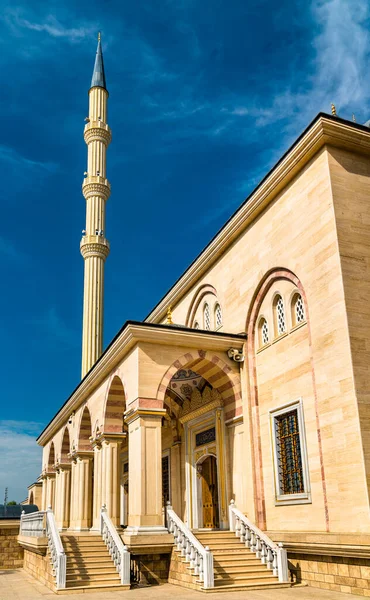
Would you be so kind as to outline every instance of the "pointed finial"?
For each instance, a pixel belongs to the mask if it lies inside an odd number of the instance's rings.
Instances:
[[[98,32],[98,42],[102,41],[101,40],[101,32]]]
[[[171,325],[173,324],[172,315],[172,309],[171,305],[170,305],[167,310],[167,319],[166,324]]]
[[[100,31],[98,37],[98,42],[93,73],[91,84],[91,88],[94,87],[101,87],[106,89],[106,84],[104,68],[103,56],[101,42]]]
[[[331,107],[331,111],[333,116],[337,116],[336,108],[334,104],[332,102]]]

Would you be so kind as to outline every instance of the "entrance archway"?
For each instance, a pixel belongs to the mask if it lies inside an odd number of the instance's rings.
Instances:
[[[200,527],[214,529],[218,529],[220,521],[219,516],[218,486],[217,463],[216,456],[208,455],[197,464],[198,482],[198,504],[201,510],[199,512],[199,517]]]

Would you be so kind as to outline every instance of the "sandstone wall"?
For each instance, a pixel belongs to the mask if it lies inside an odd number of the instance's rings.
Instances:
[[[19,545],[17,541],[17,537],[19,533],[19,521],[9,521],[5,520],[0,522],[0,569],[11,569],[23,567],[23,556],[24,558],[23,550]]]

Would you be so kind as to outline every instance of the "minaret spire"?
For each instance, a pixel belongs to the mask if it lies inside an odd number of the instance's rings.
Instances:
[[[93,75],[89,92],[89,113],[84,131],[84,137],[88,150],[88,164],[82,188],[86,203],[86,225],[80,245],[81,253],[84,259],[84,292],[83,315],[82,362],[82,378],[87,373],[101,355],[103,347],[103,310],[104,288],[104,269],[105,261],[109,253],[109,243],[105,236],[105,206],[110,194],[110,185],[106,177],[106,152],[111,139],[111,132],[107,122],[107,109],[108,93],[106,87],[102,49],[99,35]]]

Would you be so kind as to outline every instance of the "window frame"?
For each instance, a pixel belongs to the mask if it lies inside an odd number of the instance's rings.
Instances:
[[[272,303],[273,312],[273,316],[274,332],[275,339],[278,339],[288,334],[288,327],[286,307],[283,296],[278,290],[274,295]],[[285,327],[283,331],[279,332],[278,304],[280,299],[282,303],[284,314],[284,325]]]
[[[257,350],[260,350],[270,345],[271,345],[271,334],[268,320],[263,314],[258,318],[257,335],[258,345]],[[263,326],[263,322],[265,322],[267,326],[268,334],[268,340],[265,344],[263,341],[263,334],[262,330]]]
[[[206,331],[210,331],[212,330],[211,315],[210,307],[208,302],[206,301],[203,306],[203,329]],[[206,324],[206,311],[208,309],[209,322],[209,326],[207,329]]]
[[[309,470],[305,427],[303,405],[303,399],[301,397],[296,400],[269,411],[272,450],[272,454],[274,475],[274,486],[275,506],[312,503]],[[282,494],[280,487],[280,482],[279,473],[280,467],[279,462],[276,423],[276,418],[292,411],[297,409],[297,416],[299,431],[299,439],[302,464],[302,472],[304,492],[292,494]]]
[[[299,290],[295,290],[291,295],[290,302],[291,311],[291,315],[292,329],[293,329],[297,328],[306,323],[307,319],[306,318],[306,308],[304,300],[302,295]],[[300,297],[301,301],[302,301],[304,318],[300,321],[297,320],[296,311],[296,307],[297,297]]]
[[[217,301],[214,306],[214,317],[215,331],[216,331],[220,330],[223,326],[223,312],[220,303]],[[219,307],[221,318],[221,324],[219,325],[217,325],[217,310]]]

